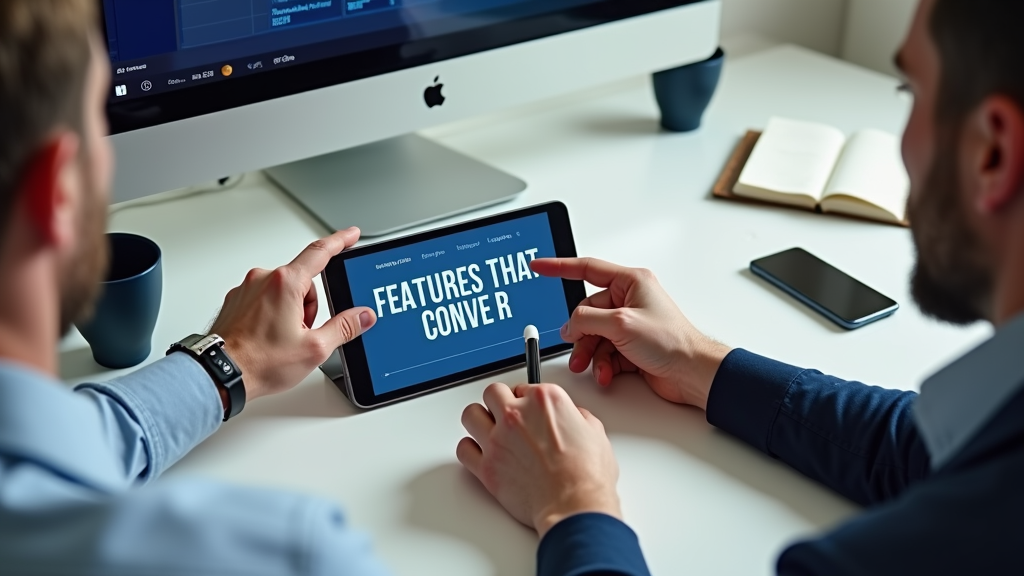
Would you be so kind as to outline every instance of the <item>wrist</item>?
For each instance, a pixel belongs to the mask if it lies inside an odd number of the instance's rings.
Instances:
[[[563,520],[572,516],[585,513],[601,513],[622,520],[621,504],[618,495],[614,489],[605,489],[592,491],[580,490],[574,490],[565,495],[566,497],[545,507],[534,516],[534,525],[539,537],[543,538],[548,531]]]
[[[167,354],[181,353],[187,355],[200,365],[210,378],[217,391],[226,421],[236,416],[245,408],[246,396],[243,374],[239,366],[224,348],[225,342],[218,334],[192,334],[173,344],[167,349]]]
[[[233,360],[244,376],[243,383],[246,393],[247,401],[251,401],[264,395],[259,387],[256,375],[257,371],[252,359],[253,357],[244,343],[233,337],[220,334],[224,341],[224,350]]]
[[[686,399],[686,403],[706,411],[711,388],[720,366],[728,354],[732,351],[731,347],[710,338],[704,337],[702,341],[692,345],[683,360],[684,369],[679,372],[685,376],[680,384],[682,396]]]

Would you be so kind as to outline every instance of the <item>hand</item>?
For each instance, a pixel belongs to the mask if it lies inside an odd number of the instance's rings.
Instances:
[[[295,386],[326,360],[335,349],[359,336],[375,324],[376,316],[372,309],[363,307],[347,310],[328,320],[319,329],[311,329],[318,312],[317,289],[312,279],[323,271],[330,259],[358,241],[360,233],[357,228],[351,228],[312,243],[289,264],[271,271],[259,269],[251,270],[241,285],[231,290],[226,297],[221,312],[210,330],[225,339],[225,349],[242,371],[248,400],[289,390]]]
[[[588,411],[577,407],[562,388],[553,384],[521,385],[512,390],[503,384],[491,384],[482,395],[487,408],[478,404],[469,405],[463,413],[462,422],[472,438],[465,438],[457,445],[457,455],[460,461],[517,520],[534,528],[542,538],[551,527],[567,517],[584,512],[601,512],[621,519],[622,515],[616,488],[619,472],[617,463],[602,423]]]
[[[532,264],[534,271],[543,275],[583,281],[604,289],[583,301],[562,330],[562,339],[575,345],[568,365],[573,372],[582,373],[591,363],[595,379],[603,386],[609,386],[614,376],[627,372],[639,373],[659,396],[672,402],[692,405],[706,410],[708,394],[718,369],[730,348],[700,333],[686,318],[649,270],[624,268],[598,259],[537,259]]]

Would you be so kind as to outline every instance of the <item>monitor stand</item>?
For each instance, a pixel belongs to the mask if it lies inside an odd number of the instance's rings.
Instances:
[[[526,188],[526,184],[517,178],[417,135],[411,134],[268,169],[266,173],[327,227],[334,231],[358,225],[364,237],[381,236],[410,227],[513,199]]]

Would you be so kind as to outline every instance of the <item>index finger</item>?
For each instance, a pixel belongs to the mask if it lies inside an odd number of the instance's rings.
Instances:
[[[323,271],[331,258],[339,254],[344,250],[358,241],[361,231],[357,228],[353,227],[346,230],[337,232],[325,238],[315,241],[308,246],[287,266],[300,273],[302,278],[312,278]]]
[[[544,276],[561,278],[571,280],[582,280],[601,288],[607,288],[618,278],[626,274],[631,269],[594,258],[546,258],[534,260],[531,264],[534,271]]]

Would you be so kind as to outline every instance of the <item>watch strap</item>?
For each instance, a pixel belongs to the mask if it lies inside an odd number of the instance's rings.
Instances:
[[[244,408],[246,397],[242,374],[240,370],[224,349],[224,340],[215,334],[205,335],[194,334],[174,344],[168,349],[168,354],[175,352],[183,352],[193,357],[205,370],[219,389],[223,389],[227,393],[229,406],[225,411],[224,422],[238,415]]]

